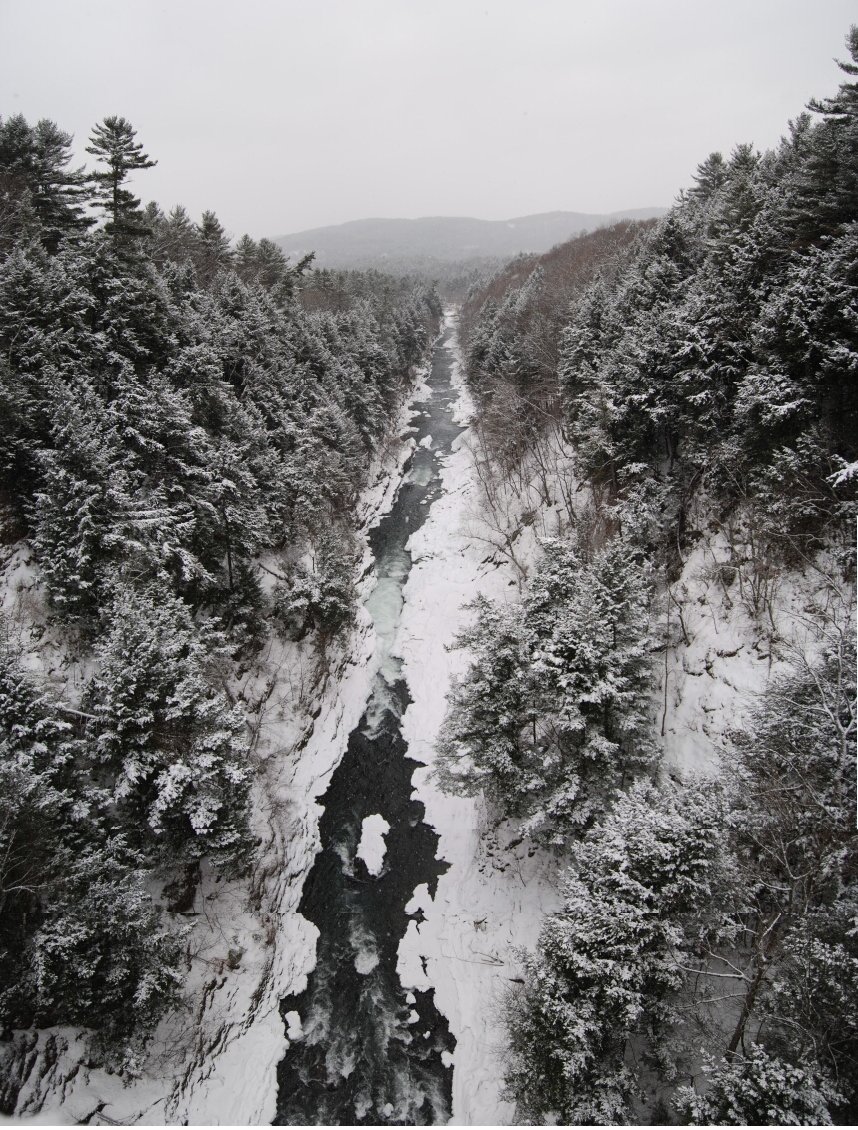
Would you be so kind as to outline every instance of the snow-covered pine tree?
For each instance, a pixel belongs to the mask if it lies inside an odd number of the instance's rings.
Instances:
[[[554,1119],[561,1124],[611,1124],[632,1121],[640,1086],[638,1062],[674,1061],[677,1049],[667,1049],[676,1016],[672,1006],[687,977],[683,967],[699,936],[699,918],[708,914],[725,873],[717,833],[723,817],[717,797],[704,788],[662,789],[641,781],[617,799],[614,809],[586,839],[571,846],[572,871],[563,888],[563,909],[546,920],[536,951],[525,956],[525,984],[510,994],[505,1011],[510,1050],[505,1076],[507,1089],[523,1121]]]
[[[140,238],[151,232],[140,207],[140,201],[126,186],[129,175],[137,171],[153,167],[158,163],[144,153],[142,144],[136,141],[136,132],[128,120],[113,114],[95,126],[86,151],[94,156],[106,167],[91,174],[91,179],[94,186],[95,204],[101,208],[107,219],[105,228],[115,244],[126,253],[132,249]]]
[[[616,791],[650,763],[653,755],[647,713],[650,680],[649,641],[649,573],[645,562],[621,537],[609,542],[588,561],[563,541],[545,541],[544,555],[519,608],[502,607],[482,598],[475,603],[476,623],[458,639],[475,656],[467,673],[454,687],[439,744],[440,780],[448,792],[484,790],[503,813],[523,818],[527,833],[559,842],[589,826],[607,810]]]
[[[181,982],[180,963],[184,953],[180,936],[164,927],[147,888],[149,876],[142,854],[131,849],[123,837],[114,836],[99,844],[74,852],[61,849],[53,863],[56,870],[38,927],[24,949],[28,967],[23,979],[32,1010],[31,1021],[40,1026],[55,1024],[77,1025],[97,1032],[102,1052],[126,1068],[133,1066],[134,1049],[149,1035],[167,1008],[178,1000]]]
[[[185,604],[161,591],[140,591],[117,582],[106,618],[108,627],[95,652],[99,668],[87,687],[83,706],[89,717],[85,730],[92,773],[109,789],[129,842],[151,858],[168,863],[185,863],[208,857],[221,870],[232,871],[242,868],[252,847],[247,830],[248,791],[251,777],[243,717],[217,686],[217,638],[211,634],[204,644]]]
[[[102,605],[104,597],[103,581],[105,569],[123,542],[124,516],[129,506],[128,483],[122,467],[122,447],[100,397],[84,384],[74,388],[57,381],[54,395],[65,403],[63,413],[57,413],[52,433],[52,446],[40,453],[41,483],[35,498],[33,543],[53,605],[68,621],[86,625]]]
[[[203,283],[209,283],[222,271],[228,269],[232,263],[234,257],[229,238],[214,211],[207,210],[203,213],[198,230],[196,261],[199,276]]]

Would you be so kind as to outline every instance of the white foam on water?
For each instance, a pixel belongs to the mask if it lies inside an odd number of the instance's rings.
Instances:
[[[426,462],[413,466],[406,478],[406,482],[423,487],[427,486],[430,482],[433,476],[433,467],[431,463]]]
[[[339,838],[332,846],[341,863],[343,873],[349,876],[354,876],[353,861],[347,843]]]
[[[384,661],[374,686],[372,695],[366,707],[366,724],[361,732],[367,737],[371,739],[377,736],[380,728],[389,713],[399,719],[401,712],[401,701],[394,692],[394,686],[401,676],[401,662],[389,655]]]
[[[368,929],[360,924],[353,922],[350,930],[349,939],[354,952],[354,965],[357,972],[364,976],[370,974],[379,964],[379,956],[373,935]]]
[[[372,950],[358,952],[354,960],[354,965],[357,972],[362,975],[368,975],[379,965],[379,957],[376,951]]]
[[[379,580],[368,601],[367,606],[374,624],[381,654],[386,656],[390,650],[400,618],[403,605],[402,590],[402,579],[394,576],[383,576]]]

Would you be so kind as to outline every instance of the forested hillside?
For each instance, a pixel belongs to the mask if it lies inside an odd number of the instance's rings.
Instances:
[[[129,184],[153,164],[126,119],[108,116],[92,133],[92,171],[71,168],[71,137],[53,122],[0,121],[0,518],[4,580],[0,643],[0,1029],[80,1024],[96,1037],[91,1056],[125,1063],[182,991],[187,927],[176,914],[191,907],[202,865],[217,875],[243,875],[257,850],[248,822],[256,734],[235,683],[272,639],[303,640],[321,653],[354,616],[354,504],[435,330],[441,307],[432,289],[374,274],[308,273],[309,260],[292,265],[268,239],[230,241],[213,212],[193,221],[183,208],[141,207]]]
[[[509,257],[524,252],[543,252],[574,235],[622,220],[641,220],[663,214],[664,208],[637,208],[614,213],[551,212],[492,221],[460,216],[426,216],[415,219],[365,219],[283,235],[276,240],[277,245],[290,256],[300,256],[312,250],[323,267],[376,268],[397,272],[419,269],[424,273],[441,272],[471,261],[485,264],[493,260],[500,264]]]
[[[773,152],[740,143],[728,157],[712,153],[665,217],[644,227],[621,226],[571,243],[540,260],[521,260],[470,295],[463,312],[464,352],[480,442],[477,462],[495,551],[519,571],[520,602],[477,601],[462,640],[472,662],[453,692],[439,747],[441,782],[450,793],[486,793],[497,821],[509,821],[555,859],[563,909],[545,921],[537,949],[526,956],[523,982],[506,1000],[507,1088],[522,1120],[599,1124],[671,1121],[728,1124],[854,1123],[858,1106],[858,841],[855,830],[855,492],[858,457],[858,28],[852,28],[838,94],[812,103]],[[535,565],[526,547],[542,531]]]

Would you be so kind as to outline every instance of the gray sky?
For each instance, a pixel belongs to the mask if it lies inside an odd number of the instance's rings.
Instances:
[[[211,207],[231,233],[260,237],[370,216],[470,215],[494,220],[555,209],[600,212],[670,203],[707,153],[745,141],[771,147],[811,96],[832,94],[842,77],[831,59],[845,57],[844,36],[858,13],[851,0],[434,0],[0,0],[0,116],[21,112],[31,121],[48,116],[74,135],[81,154],[93,124],[111,113],[128,117],[158,167],[138,176],[134,189],[166,209],[181,201],[196,216]]]

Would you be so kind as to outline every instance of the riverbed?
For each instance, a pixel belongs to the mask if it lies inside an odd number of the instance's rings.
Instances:
[[[363,715],[320,803],[324,808],[319,827],[321,847],[304,887],[298,911],[319,929],[315,965],[304,993],[284,999],[281,1005],[290,1045],[278,1070],[278,1124],[441,1124],[451,1116],[453,1036],[435,1004],[433,989],[404,989],[397,972],[399,946],[411,922],[423,915],[409,906],[415,889],[423,885],[431,897],[448,865],[437,857],[438,835],[424,820],[424,805],[412,797],[412,777],[420,762],[410,759],[399,721],[411,700],[401,661],[392,653],[403,610],[403,588],[411,571],[410,539],[424,523],[442,491],[442,467],[463,427],[453,421],[453,406],[457,394],[451,383],[451,326],[449,322],[434,352],[426,384],[430,395],[415,404],[411,428],[416,445],[391,508],[369,535],[377,582],[366,604],[375,630],[378,671]]]

